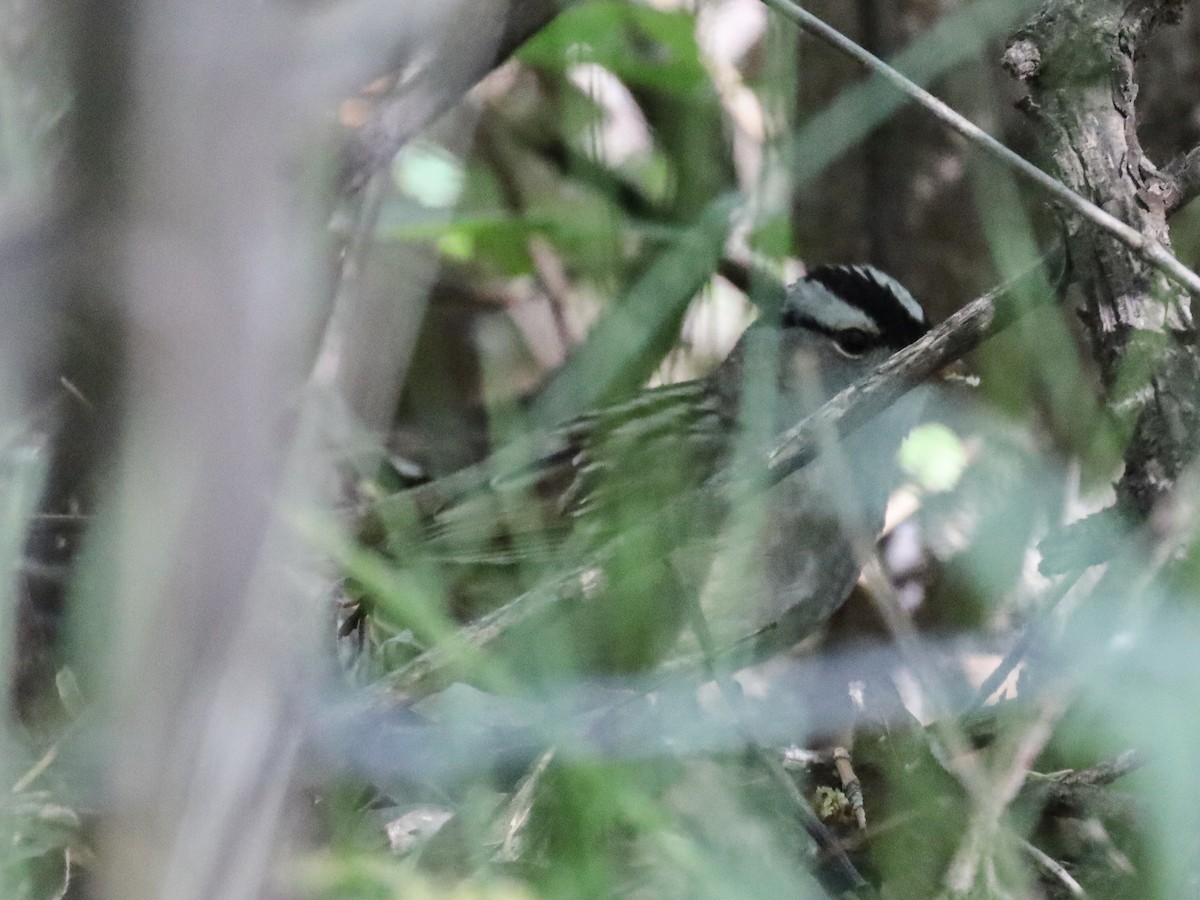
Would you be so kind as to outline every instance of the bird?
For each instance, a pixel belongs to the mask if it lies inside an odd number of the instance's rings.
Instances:
[[[877,537],[898,472],[897,453],[903,437],[919,419],[928,394],[917,388],[766,491],[755,487],[773,438],[930,330],[926,314],[913,295],[894,278],[869,265],[829,265],[813,269],[788,287],[778,310],[751,323],[724,360],[703,378],[644,390],[629,400],[585,413],[550,432],[518,465],[487,464],[410,490],[389,506],[392,522],[420,523],[389,542],[392,553],[423,566],[437,559],[441,577],[453,616],[466,621],[530,589],[553,573],[570,572],[569,599],[556,605],[556,613],[499,640],[513,664],[539,674],[639,672],[686,648],[685,624],[699,616],[717,644],[733,644],[753,637],[756,654],[773,652],[815,632],[845,601],[860,574],[858,546]],[[376,517],[371,531],[387,533]]]

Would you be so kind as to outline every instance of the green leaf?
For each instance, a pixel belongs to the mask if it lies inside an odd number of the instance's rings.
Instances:
[[[546,426],[566,420],[583,410],[618,399],[623,390],[636,390],[650,375],[662,354],[674,342],[680,321],[691,300],[713,274],[721,258],[737,197],[727,194],[711,204],[695,224],[681,232],[628,291],[624,299],[597,324],[586,341],[561,368],[534,405],[533,422]]]
[[[690,94],[708,89],[709,76],[701,60],[695,37],[695,17],[686,11],[665,11],[612,0],[601,0],[574,7],[564,12],[519,50],[518,57],[527,64],[550,69],[564,69],[572,65],[589,62],[603,66],[627,84],[648,86],[681,94]]]
[[[956,485],[967,463],[967,455],[963,443],[953,431],[941,423],[930,423],[916,427],[900,447],[899,460],[901,468],[923,488],[931,492],[941,492],[949,490]]]

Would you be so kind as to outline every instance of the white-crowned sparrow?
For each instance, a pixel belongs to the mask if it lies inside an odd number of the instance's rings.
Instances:
[[[481,594],[490,593],[492,603],[509,599],[555,570],[580,572],[574,598],[559,605],[562,614],[523,630],[516,657],[538,671],[638,669],[658,660],[677,642],[686,609],[700,596],[718,643],[736,641],[773,624],[773,646],[803,637],[824,622],[844,601],[859,573],[853,538],[873,538],[882,524],[885,503],[896,476],[898,444],[919,416],[923,396],[915,391],[764,493],[742,492],[738,475],[761,463],[771,439],[929,330],[922,308],[898,282],[868,265],[818,268],[791,286],[777,318],[765,317],[748,329],[726,359],[706,378],[644,391],[631,401],[582,416],[554,433],[530,463],[509,470],[488,467],[418,488],[390,506],[392,518],[423,519],[421,551],[414,551],[411,530],[390,543],[401,560],[440,560],[447,594],[460,618],[478,613]],[[508,572],[499,591],[484,570]],[[760,498],[758,515],[746,512]]]

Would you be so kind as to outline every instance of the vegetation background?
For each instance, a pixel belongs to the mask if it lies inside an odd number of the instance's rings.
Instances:
[[[805,7],[1060,180],[1077,199],[1051,196],[1001,157],[799,26],[804,16],[787,0],[469,0],[442,3],[8,2],[0,40],[0,554],[9,573],[0,627],[10,703],[0,743],[3,897],[838,896],[1180,897],[1196,893],[1198,852],[1196,448],[1200,373],[1187,267],[1200,260],[1200,220],[1188,205],[1200,181],[1200,11],[1185,0],[817,0]],[[589,409],[708,372],[783,285],[818,263],[869,262],[896,276],[948,330],[910,357],[923,373],[964,355],[979,388],[946,395],[902,452],[903,479],[870,575],[821,637],[732,682],[660,669],[617,680],[602,671],[535,692],[511,687],[512,659],[464,621],[463,592],[503,602],[556,591],[545,567],[467,565],[449,578],[386,498],[486,461]],[[834,747],[851,749],[864,797],[864,829]],[[1116,234],[1095,206],[1133,227]]]

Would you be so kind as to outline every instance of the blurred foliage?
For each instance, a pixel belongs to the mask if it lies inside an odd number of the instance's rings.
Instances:
[[[626,648],[635,671],[662,653],[634,652],[631,637],[664,628],[671,587],[652,576],[658,546],[649,534],[624,592],[642,605],[577,622],[510,632],[499,643],[469,629],[455,636],[456,620],[549,593],[547,575],[581,565],[579,541],[566,545],[514,475],[540,457],[536,433],[598,404],[623,402],[654,376],[664,382],[703,373],[704,343],[688,323],[729,292],[730,259],[744,267],[733,291],[743,310],[724,324],[735,334],[756,306],[770,310],[771,282],[792,272],[790,261],[866,257],[889,264],[939,318],[981,288],[1026,270],[1053,229],[1007,172],[958,146],[877,80],[864,80],[774,19],[760,24],[737,52],[714,50],[715,5],[696,12],[597,1],[572,8],[528,44],[480,97],[475,149],[464,158],[463,192],[449,219],[428,224],[406,207],[404,180],[381,214],[389,240],[431,239],[470,278],[510,285],[510,305],[535,306],[558,327],[531,329],[529,309],[508,308],[533,358],[551,360],[539,382],[508,382],[509,365],[478,318],[453,320],[478,335],[480,384],[467,402],[485,403],[486,442],[499,450],[453,490],[508,484],[497,506],[467,506],[452,527],[482,529],[464,544],[422,543],[420,508],[386,501],[349,567],[352,601],[369,612],[351,655],[359,680],[400,685],[434,645],[457,659],[446,677],[524,694],[534,659],[541,702],[603,741],[615,758],[596,760],[585,746],[572,752],[543,719],[512,714],[499,699],[468,704],[454,717],[515,746],[555,745],[540,762],[519,753],[485,782],[498,798],[480,807],[475,780],[457,783],[462,798],[442,800],[452,828],[407,857],[440,876],[502,872],[543,896],[818,896],[855,887],[828,851],[815,854],[794,802],[753,755],[721,757],[720,704],[695,706],[690,726],[664,711],[657,736],[614,718],[611,705],[634,704],[645,688],[622,682],[589,699],[563,691],[563,673],[604,671],[582,648],[596,641]],[[895,586],[927,634],[973,633],[977,641],[1036,627],[1043,641],[1067,632],[1053,599],[1066,590],[1032,571],[1036,542],[1082,503],[1096,503],[1119,465],[1123,431],[1097,401],[1097,384],[1068,313],[1039,304],[1059,274],[1051,271],[1023,302],[1038,309],[975,356],[983,391],[946,393],[901,452],[916,510],[881,545]],[[1147,870],[1097,849],[1106,839],[1143,861],[1124,809],[1078,808],[1067,822],[1022,796],[1010,815],[989,806],[1046,704],[1060,703],[1060,677],[1027,661],[997,726],[955,725],[951,713],[982,703],[968,659],[932,646],[920,679],[926,717],[942,721],[931,736],[903,713],[889,678],[867,663],[867,704],[856,716],[855,756],[872,825],[864,838],[826,801],[830,822],[859,870],[893,897],[934,897],[952,871],[973,871],[996,892],[1058,896],[1066,887],[1020,846],[1027,838],[1070,863],[1100,896],[1132,895],[1154,883]],[[1037,5],[979,2],[935,14],[915,3],[902,18],[883,11],[899,67],[924,83],[939,84],[974,117],[1000,123],[1013,143],[1030,140],[982,60]],[[1078,745],[1074,724],[1038,747],[1041,754],[1080,769],[1127,747],[1128,731],[1105,729]],[[879,626],[852,601],[825,637],[827,656]],[[402,401],[393,445],[410,465],[438,469],[407,436],[427,428]],[[843,797],[831,766],[786,775],[805,797]],[[607,525],[632,535],[662,501],[625,478],[631,520]],[[947,765],[936,748],[944,741],[979,744],[977,762]],[[775,682],[763,705],[816,703]],[[857,27],[843,6],[825,10],[852,35]],[[658,751],[615,749],[636,733]],[[410,395],[425,390],[418,370],[405,384]],[[801,744],[815,735],[800,725],[789,736]]]
[[[1022,842],[1041,847],[1098,896],[1171,895],[1147,854],[1146,808],[1101,787],[1064,811],[1047,800],[1066,768],[1083,769],[1127,749],[1141,732],[1100,714],[1094,727],[1079,725],[1094,692],[1066,688],[1068,673],[1031,649],[1054,647],[1068,658],[1104,616],[1082,598],[1094,578],[1038,576],[1035,546],[1057,523],[1102,504],[1129,429],[1105,408],[1071,313],[1041,304],[1060,274],[1049,270],[1022,303],[1036,310],[973,357],[983,389],[947,391],[900,453],[905,482],[893,506],[917,505],[880,544],[894,590],[927,636],[972,634],[974,652],[936,643],[910,648],[918,695],[901,697],[883,662],[845,663],[865,697],[856,713],[830,711],[831,698],[769,674],[753,699],[730,683],[703,701],[653,679],[572,685],[580,673],[640,672],[664,653],[637,642],[677,634],[672,585],[660,577],[662,507],[675,460],[630,456],[660,480],[619,479],[625,493],[599,520],[636,550],[603,562],[592,543],[562,539],[538,492],[519,476],[540,458],[544,430],[597,405],[622,403],[646,385],[701,375],[757,309],[770,313],[773,293],[795,263],[867,258],[893,269],[939,319],[980,289],[1027,270],[1056,226],[1004,169],[965,150],[876,79],[864,79],[772,17],[759,22],[748,4],[726,4],[748,35],[721,43],[720,3],[689,10],[595,1],[566,10],[480,92],[475,143],[456,175],[442,175],[404,155],[445,151],[406,149],[382,211],[378,240],[432,240],[462,279],[508,294],[507,312],[543,376],[514,382],[506,344],[492,342],[494,307],[450,319],[476,336],[478,384],[464,399],[485,409],[473,422],[495,454],[448,487],[467,496],[487,486],[431,545],[423,536],[422,500],[380,503],[347,559],[357,650],[343,650],[357,681],[434,691],[465,678],[494,698],[416,705],[421,728],[467,722],[480,743],[509,747],[504,763],[448,785],[380,789],[387,803],[432,802],[448,823],[404,852],[396,872],[423,871],[441,879],[511,879],[539,896],[822,896],[856,888],[846,861],[891,897],[935,897],[956,876],[990,895],[1066,896],[1068,885]],[[936,9],[916,2],[897,10],[826,5],[831,20],[853,35],[874,15],[873,47],[1020,146],[1031,141],[989,65],[999,43],[1038,6],[987,1]],[[844,740],[851,728],[870,829],[859,833],[829,758],[782,775],[748,749],[727,756],[728,728],[754,744]],[[617,582],[632,607],[599,606],[582,627],[552,579],[586,577],[589,564]],[[844,649],[879,632],[875,614],[853,599],[815,645],[835,668]],[[456,623],[541,597],[560,619],[517,624],[499,640]],[[411,436],[429,428],[402,400],[393,436],[394,464],[441,471]],[[1027,656],[990,707],[978,686],[1020,634]],[[417,206],[442,176],[462,189],[448,218],[424,220]],[[815,848],[796,796],[815,803],[847,857]],[[434,682],[410,680],[433,647],[455,660]],[[706,317],[729,334],[705,336],[693,326],[718,302],[735,313]],[[1028,753],[1038,760],[1020,793],[1005,785]],[[491,692],[529,696],[540,711],[518,713]],[[376,499],[399,484],[393,474],[358,488]],[[640,717],[646,691],[660,698],[655,726]],[[409,397],[427,389],[418,369],[405,382]],[[1088,665],[1092,687],[1111,691],[1110,679]],[[350,815],[339,833],[358,834],[362,821]],[[801,716],[789,732],[782,706]],[[923,729],[904,706],[936,724]]]
[[[889,268],[940,321],[981,290],[1028,269],[1058,224],[998,163],[978,158],[876,78],[864,78],[749,0],[688,4],[593,0],[568,7],[453,111],[400,151],[364,200],[340,208],[332,228],[365,293],[395,304],[419,279],[407,253],[438,263],[385,440],[342,466],[352,524],[304,521],[314,547],[337,564],[339,686],[377,701],[347,728],[336,778],[319,767],[306,795],[311,843],[296,850],[281,878],[289,891],[306,898],[777,897],[868,896],[854,872],[892,899],[942,896],[951,873],[967,878],[970,896],[1068,897],[1075,878],[1096,898],[1188,896],[1196,882],[1197,576],[1193,476],[1155,535],[1113,530],[1110,568],[1039,574],[1038,542],[1056,527],[1105,506],[1131,425],[1105,404],[1072,310],[1044,304],[1061,274],[1046,270],[1024,303],[1035,310],[971,356],[981,388],[941,393],[903,449],[874,606],[861,589],[825,630],[783,659],[714,680],[667,557],[676,530],[704,531],[707,508],[673,501],[686,472],[709,448],[670,454],[627,438],[617,413],[579,417],[706,374],[754,317],[775,315],[782,284],[816,263],[868,261]],[[991,63],[1005,37],[1040,5],[1032,1],[826,3],[812,8],[1024,151],[1036,142]],[[52,896],[74,865],[91,865],[87,812],[56,763],[60,745],[82,728],[75,708],[47,733],[5,735],[7,780],[3,896]],[[530,476],[563,424],[589,421],[622,478],[590,524],[565,535],[558,496]],[[1194,12],[1172,44],[1177,59],[1147,65],[1145,144],[1166,155],[1195,142],[1200,101],[1174,77],[1200,67]],[[21,82],[4,72],[0,103],[7,181],[20,185],[61,104],[43,100],[29,137],[13,137]],[[0,560],[14,570],[38,474],[16,484],[20,450],[2,443]],[[743,546],[764,512],[747,486],[721,588],[737,600],[753,593]],[[771,386],[749,371],[741,422],[744,457],[771,424]],[[1149,765],[1122,782],[1074,785],[1067,770],[1099,769],[1132,748],[1152,750]],[[860,831],[831,747],[852,744],[868,826]],[[1173,222],[1181,259],[1199,260],[1195,209]],[[461,502],[431,530],[429,510],[446,508],[442,491]],[[808,745],[818,749],[785,769],[775,758]],[[70,668],[61,669],[58,700],[72,706]],[[446,665],[427,678],[415,669],[434,657]],[[588,605],[605,587],[623,602]]]

